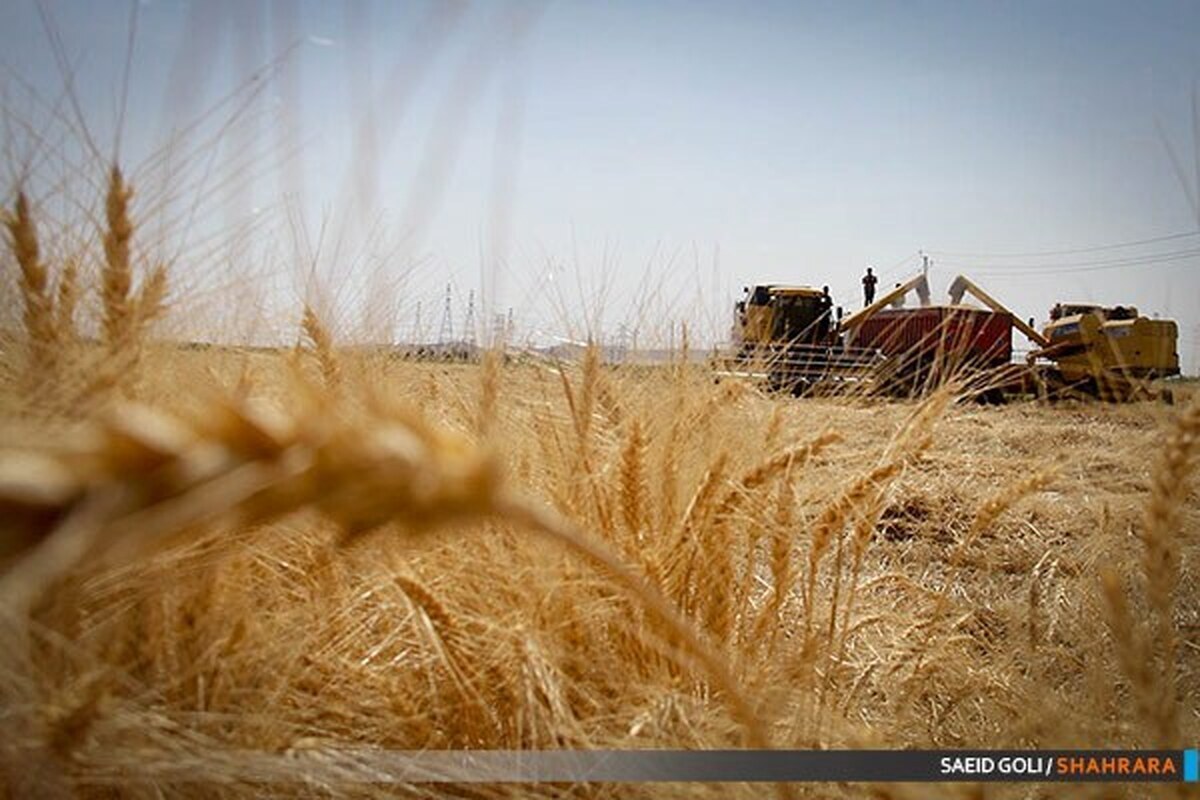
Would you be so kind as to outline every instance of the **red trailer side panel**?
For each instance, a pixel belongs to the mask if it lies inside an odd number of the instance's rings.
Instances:
[[[991,311],[960,306],[928,306],[924,307],[883,310],[863,322],[856,330],[853,341],[856,346],[877,347],[887,356],[920,356],[924,358],[943,357],[959,363],[967,363],[981,367],[990,367],[1010,363],[1012,354],[1012,320],[1010,315]]]

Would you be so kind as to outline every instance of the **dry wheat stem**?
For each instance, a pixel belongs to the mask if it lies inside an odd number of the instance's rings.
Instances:
[[[1103,568],[1100,573],[1101,592],[1118,662],[1129,681],[1135,704],[1140,716],[1153,733],[1151,742],[1172,744],[1177,736],[1176,718],[1172,712],[1174,705],[1173,689],[1160,685],[1150,657],[1151,647],[1140,627],[1135,622],[1128,601],[1127,589],[1118,574],[1112,568]]]
[[[1157,684],[1161,687],[1152,709],[1151,720],[1162,742],[1179,743],[1178,703],[1174,700],[1178,684],[1177,665],[1178,637],[1175,622],[1175,598],[1179,582],[1180,556],[1179,536],[1183,509],[1200,448],[1200,396],[1196,396],[1177,419],[1170,432],[1160,460],[1154,469],[1150,495],[1145,506],[1142,536],[1145,591],[1154,615],[1154,635],[1150,653],[1157,657],[1159,674]],[[1109,597],[1110,606],[1114,609],[1114,637],[1128,638],[1120,611]],[[1126,670],[1135,684],[1146,679],[1131,674],[1126,663]],[[1106,598],[1112,587],[1105,583]]]
[[[987,499],[978,509],[967,534],[951,555],[951,564],[956,567],[960,565],[967,549],[1006,511],[1022,498],[1042,490],[1055,481],[1058,476],[1058,471],[1052,467],[1045,467],[1007,486]]]
[[[500,515],[532,531],[548,536],[575,551],[593,565],[611,576],[624,588],[640,600],[648,611],[666,627],[670,636],[678,638],[720,690],[730,704],[735,717],[746,733],[746,745],[755,748],[769,748],[769,738],[764,727],[722,659],[700,637],[664,596],[600,545],[563,519],[544,507],[514,497],[501,500],[496,507]]]

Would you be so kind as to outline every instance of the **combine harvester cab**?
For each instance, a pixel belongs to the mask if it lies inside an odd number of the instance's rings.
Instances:
[[[772,390],[790,392],[797,395],[835,393],[859,382],[879,361],[880,355],[875,349],[847,347],[839,334],[837,316],[830,296],[815,287],[772,284],[761,284],[745,289],[746,297],[736,304],[733,333],[734,349],[730,374],[764,380]]]

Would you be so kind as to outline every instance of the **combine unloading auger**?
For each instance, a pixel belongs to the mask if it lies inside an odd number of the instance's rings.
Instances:
[[[976,284],[963,275],[958,275],[949,287],[949,294],[951,303],[956,305],[961,304],[964,294],[968,292],[989,308],[998,313],[1006,314],[1011,317],[1013,326],[1022,333],[1032,342],[1036,345],[1043,348],[1049,346],[1049,341],[1041,334],[1002,304],[984,291]]]

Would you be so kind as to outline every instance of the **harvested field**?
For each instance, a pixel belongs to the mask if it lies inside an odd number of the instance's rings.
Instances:
[[[768,395],[744,382],[721,382],[694,365],[640,371],[600,365],[505,362],[452,366],[361,356],[318,347],[294,355],[196,351],[149,344],[127,389],[79,408],[31,406],[17,390],[21,349],[8,349],[7,443],[52,456],[81,487],[54,517],[13,483],[6,501],[23,507],[26,542],[80,518],[93,529],[86,558],[53,563],[37,586],[16,585],[25,565],[10,568],[4,589],[29,603],[27,624],[10,618],[4,670],[8,764],[38,765],[7,776],[84,791],[197,788],[188,775],[221,776],[205,793],[255,794],[261,779],[288,793],[390,793],[356,784],[352,766],[283,778],[269,759],[295,751],[336,754],[348,748],[441,749],[812,747],[1001,747],[1148,746],[1196,740],[1200,665],[1200,600],[1195,591],[1200,501],[1192,480],[1200,405],[957,404],[948,390],[921,401],[804,400]],[[667,787],[596,787],[587,794],[658,795]],[[118,489],[108,511],[87,512],[87,503]],[[509,795],[512,787],[475,787],[468,794]],[[261,484],[239,485],[252,465]]]

